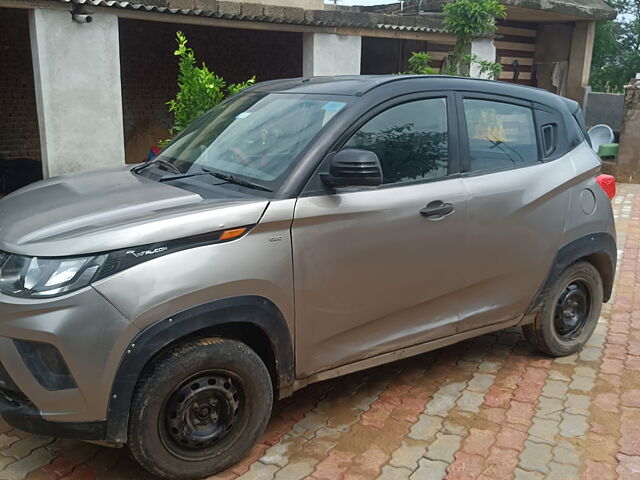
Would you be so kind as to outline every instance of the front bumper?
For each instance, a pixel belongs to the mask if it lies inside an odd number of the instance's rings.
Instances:
[[[60,438],[65,438],[90,441],[104,441],[107,437],[107,420],[88,422],[57,422],[46,420],[31,402],[18,406],[1,394],[0,395],[0,414],[5,421],[11,426],[17,429],[35,434],[53,436]]]
[[[87,440],[106,440],[108,402],[115,373],[131,339],[139,332],[118,310],[93,288],[87,288],[73,294],[58,298],[45,300],[21,299],[0,295],[0,414],[12,426],[29,432]],[[42,347],[50,354],[44,361],[36,359],[24,349],[24,345]],[[53,382],[61,366],[71,380],[65,382]],[[54,351],[54,362],[48,361]]]

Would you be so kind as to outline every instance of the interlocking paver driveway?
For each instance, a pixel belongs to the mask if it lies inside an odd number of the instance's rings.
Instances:
[[[277,405],[265,436],[244,462],[212,479],[281,480],[442,479],[596,479],[640,479],[640,275],[640,186],[623,185],[614,203],[619,233],[620,262],[613,302],[606,306],[595,334],[581,354],[555,360],[534,353],[516,329],[489,335],[418,357],[310,387]],[[125,451],[76,442],[25,434],[0,424],[0,478],[41,480],[122,479],[152,478],[133,463]]]

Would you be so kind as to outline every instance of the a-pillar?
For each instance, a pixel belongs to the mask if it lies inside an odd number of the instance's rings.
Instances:
[[[80,23],[73,21],[70,11],[42,9],[35,9],[30,12],[29,20],[37,105],[44,175],[49,177],[75,171],[95,169],[120,165],[124,164],[123,121],[120,70],[118,20],[115,15],[101,13],[93,15],[91,23]]]

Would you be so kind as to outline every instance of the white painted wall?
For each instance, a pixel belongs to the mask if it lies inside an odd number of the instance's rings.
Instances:
[[[361,59],[361,36],[356,36],[316,33],[309,33],[304,35],[303,46],[303,76],[360,75]]]
[[[493,38],[477,38],[472,41],[471,48],[471,54],[477,56],[481,60],[495,62],[497,57],[495,44]],[[472,78],[486,78],[490,77],[486,73],[481,75],[479,65],[476,63],[472,63],[470,70],[470,74]]]
[[[36,9],[30,11],[30,31],[44,175],[50,177],[69,172],[115,166],[124,164],[124,149],[118,27],[117,16],[109,14],[94,14],[92,23],[82,24],[72,21],[71,14],[66,11]]]

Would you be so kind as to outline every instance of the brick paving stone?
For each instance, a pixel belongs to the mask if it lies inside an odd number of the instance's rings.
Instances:
[[[557,420],[549,419],[542,419],[533,417],[532,425],[529,430],[529,439],[534,442],[541,442],[553,445],[555,444],[555,437],[559,432],[559,424]]]
[[[590,397],[583,395],[579,395],[570,393],[567,395],[566,406],[566,412],[570,414],[581,415],[588,416],[591,403]]]
[[[315,465],[318,463],[317,460],[311,459],[300,459],[295,462],[291,462],[285,467],[277,471],[274,477],[274,480],[300,480],[305,478],[311,474],[314,470]]]
[[[0,473],[0,477],[4,480],[21,480],[25,478],[27,474],[48,464],[55,458],[53,453],[44,448],[37,448],[29,453],[28,455],[10,464]]]
[[[446,476],[446,470],[448,466],[448,463],[440,461],[434,461],[424,458],[420,460],[418,469],[415,470],[409,478],[411,480],[443,480]]]
[[[551,461],[550,466],[550,471],[545,480],[579,480],[579,471],[577,467],[570,465],[559,464]]]
[[[581,466],[581,455],[575,445],[568,441],[564,440],[560,440],[553,448],[553,458],[556,463],[564,464],[568,464],[577,466]]]
[[[422,458],[426,451],[424,443],[408,440],[402,441],[402,446],[394,451],[389,464],[395,467],[403,467],[412,471],[416,469],[420,458]]]
[[[455,452],[460,448],[461,440],[460,436],[444,434],[438,434],[435,440],[428,448],[425,457],[431,460],[437,460],[451,463],[454,459]]]
[[[563,419],[560,424],[560,434],[565,437],[580,437],[584,436],[588,428],[587,419],[585,416],[569,414],[569,413],[563,414]]]
[[[520,456],[520,467],[525,470],[538,472],[544,474],[549,474],[549,464],[552,459],[552,449],[550,445],[535,443],[528,440],[525,443],[525,448]]]
[[[617,469],[618,480],[637,480],[640,476],[640,456],[629,456],[622,454],[618,454],[617,459],[619,463]]]
[[[542,390],[542,395],[549,398],[555,398],[564,400],[566,396],[568,389],[567,384],[561,381],[552,380],[548,380],[545,384]]]
[[[600,462],[596,462],[592,460],[587,460],[585,463],[585,468],[584,472],[582,476],[582,480],[614,480],[617,475],[615,469],[612,465]]]
[[[272,480],[279,469],[279,467],[275,465],[266,465],[260,462],[255,462],[250,466],[248,471],[244,474],[238,477],[238,480]]]
[[[38,448],[49,444],[53,442],[55,438],[37,435],[33,435],[15,443],[7,449],[2,451],[3,455],[12,457],[18,459],[20,459],[28,455],[34,450]]]
[[[478,413],[482,404],[484,400],[484,394],[468,390],[465,390],[457,401],[457,405],[460,410],[474,413]]]
[[[572,379],[568,387],[572,390],[578,390],[583,392],[590,393],[594,389],[595,385],[594,379],[587,377],[577,376]]]
[[[419,440],[430,440],[434,439],[436,434],[442,427],[443,419],[439,417],[428,415],[421,415],[417,423],[412,426],[408,435],[411,438]]]
[[[412,472],[413,471],[405,468],[400,468],[389,465],[384,466],[381,474],[378,478],[378,480],[408,480]]]
[[[541,480],[545,477],[543,475],[535,472],[531,472],[518,468],[514,469],[514,474],[515,480]]]

